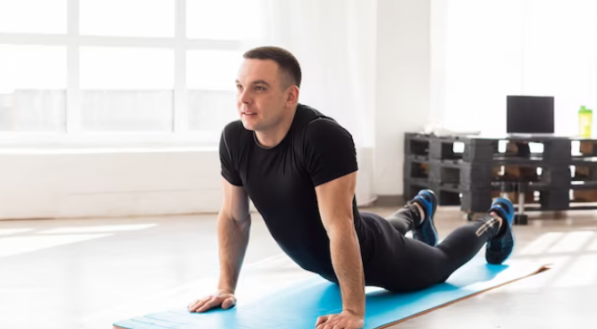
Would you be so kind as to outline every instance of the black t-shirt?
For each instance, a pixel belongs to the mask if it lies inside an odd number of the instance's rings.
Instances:
[[[329,240],[320,216],[315,187],[358,170],[355,147],[351,134],[332,119],[312,108],[299,104],[289,131],[282,141],[274,148],[265,148],[261,146],[253,132],[245,129],[240,120],[228,124],[222,134],[220,144],[221,173],[226,180],[235,186],[243,186],[256,208],[262,216],[271,234],[285,253],[304,269],[317,273],[328,279],[336,281],[331,259]],[[359,238],[361,252],[364,263],[368,259],[371,247],[370,229],[362,219],[357,209],[355,196],[352,203],[355,229]]]

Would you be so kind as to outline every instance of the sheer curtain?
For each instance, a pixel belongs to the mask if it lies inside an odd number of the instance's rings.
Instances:
[[[344,0],[290,0],[284,1],[266,0],[265,5],[267,14],[266,25],[267,37],[262,41],[267,44],[282,47],[292,52],[299,60],[303,73],[300,102],[311,106],[334,118],[352,134],[357,148],[359,168],[357,187],[357,200],[359,205],[365,205],[375,200],[373,181],[373,166],[375,87],[376,1]]]
[[[445,19],[431,27],[432,31],[442,35],[444,44],[441,48],[443,64],[439,68],[442,72],[436,76],[442,77],[441,104],[435,103],[440,108],[439,117],[448,127],[466,130],[479,129],[488,134],[504,134],[506,129],[506,95],[555,96],[555,110],[556,134],[578,134],[577,112],[582,104],[594,109],[597,104],[596,94],[597,32],[597,0],[512,0],[491,1],[467,0],[449,0],[441,5]]]

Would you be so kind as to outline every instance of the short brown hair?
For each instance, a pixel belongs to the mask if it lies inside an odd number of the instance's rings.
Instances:
[[[302,76],[301,69],[298,61],[292,53],[282,48],[270,46],[265,46],[252,49],[246,52],[243,56],[246,59],[250,59],[271,60],[277,63],[281,71],[287,74],[290,79],[290,82],[300,87]]]

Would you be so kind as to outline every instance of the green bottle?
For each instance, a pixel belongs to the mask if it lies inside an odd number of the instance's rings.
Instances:
[[[579,117],[579,134],[581,137],[590,138],[592,135],[592,110],[587,108],[585,107],[587,106],[582,106],[579,111],[578,113]]]

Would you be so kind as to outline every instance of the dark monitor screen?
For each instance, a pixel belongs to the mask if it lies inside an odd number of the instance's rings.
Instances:
[[[554,97],[534,96],[507,96],[507,133],[545,133],[549,134],[554,133]]]

